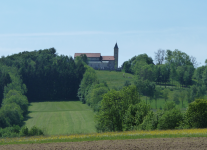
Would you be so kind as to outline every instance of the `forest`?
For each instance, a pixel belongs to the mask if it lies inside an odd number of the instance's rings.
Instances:
[[[55,48],[49,48],[51,49],[37,50],[30,52],[20,52],[20,53],[5,57],[1,57],[0,62],[0,101],[1,105],[0,112],[0,128],[2,128],[1,134],[19,134],[20,130],[20,127],[24,125],[24,120],[28,113],[28,106],[30,102],[56,101],[60,101],[73,99],[77,99],[77,91],[80,83],[83,77],[85,70],[83,63],[78,60],[75,64],[74,58],[62,55],[57,55]],[[30,131],[29,132],[27,128],[23,128],[21,135],[28,135]],[[34,127],[31,131],[30,135],[34,134],[31,132],[37,131],[38,135],[40,130]]]
[[[207,127],[207,122],[205,118],[207,114],[207,101],[205,100],[207,87],[207,65],[199,67],[195,57],[189,56],[185,53],[178,50],[158,50],[155,54],[154,60],[146,54],[142,54],[133,57],[122,64],[122,72],[132,74],[135,79],[133,84],[126,80],[124,86],[109,88],[106,81],[99,81],[95,70],[87,65],[88,61],[86,55],[82,55],[75,60],[71,57],[57,54],[54,48],[38,50],[30,52],[22,52],[5,57],[3,55],[0,59],[0,101],[1,105],[0,110],[0,136],[18,136],[39,135],[44,133],[36,127],[29,129],[24,126],[24,121],[27,117],[29,104],[32,102],[57,101],[67,101],[76,99],[90,106],[95,112],[95,119],[97,132],[115,131],[138,130],[172,129],[197,128],[202,128]],[[157,108],[157,99],[161,97],[165,100],[164,108]],[[184,108],[183,100],[189,101],[185,112],[176,106],[181,103]],[[150,102],[156,100],[156,109],[151,109]],[[172,96],[170,101],[169,97],[170,92]]]

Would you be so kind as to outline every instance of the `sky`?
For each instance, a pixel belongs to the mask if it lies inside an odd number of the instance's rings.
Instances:
[[[54,47],[59,55],[66,55],[74,57],[74,53],[101,53],[102,56],[113,56],[114,47],[117,41],[119,49],[119,57],[118,66],[121,66],[123,62],[128,60],[134,56],[145,53],[154,59],[154,54],[158,49],[173,50],[177,49],[187,54],[196,58],[200,65],[204,65],[205,59],[207,59],[207,0],[116,0],[41,0],[7,0],[1,1],[0,8],[0,56],[6,56],[25,51],[30,51]]]

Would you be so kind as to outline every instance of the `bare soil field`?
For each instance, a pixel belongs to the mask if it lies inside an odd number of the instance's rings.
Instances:
[[[0,150],[159,150],[190,150],[207,150],[207,138],[203,138],[201,137],[199,138],[164,138],[144,139],[124,140],[114,140],[94,141],[76,142],[56,143],[35,144],[29,144],[9,145],[2,145],[0,146]]]

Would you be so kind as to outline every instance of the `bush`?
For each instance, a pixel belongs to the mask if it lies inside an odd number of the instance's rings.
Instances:
[[[186,112],[187,122],[190,127],[197,128],[206,128],[207,126],[207,118],[206,120],[207,112],[207,100],[202,99],[198,99],[194,101],[195,102],[190,103],[188,108]]]
[[[20,133],[21,136],[29,136],[29,131],[27,127],[25,126],[21,128]]]
[[[150,111],[144,118],[143,122],[142,123],[141,125],[140,123],[139,129],[144,130],[155,130],[157,127],[157,122],[156,115],[152,112],[154,111]]]
[[[15,137],[19,136],[20,127],[17,125],[13,125],[15,126],[9,127],[3,128],[5,129],[0,128],[0,137]]]
[[[166,111],[164,113],[161,118],[160,118],[158,122],[158,127],[156,128],[161,129],[174,129],[179,126],[179,124],[183,119],[183,117],[181,111],[179,109],[173,108],[172,110]]]
[[[140,125],[140,123],[141,125],[144,119],[146,115],[147,117],[147,115],[150,110],[150,105],[145,104],[147,103],[141,102],[135,105],[130,105],[124,116],[124,118],[123,123],[124,121],[123,129],[126,130],[130,130],[134,129]]]
[[[3,105],[0,110],[0,127],[4,128],[7,127],[14,125],[21,125],[22,123],[23,118],[22,114],[22,110],[21,110],[20,106],[15,103],[11,103],[9,104]]]
[[[42,135],[44,135],[42,130],[38,128],[35,126],[33,126],[29,131],[29,136]]]
[[[166,102],[164,106],[164,111],[168,111],[174,109],[176,106],[175,102],[171,101],[167,102]]]

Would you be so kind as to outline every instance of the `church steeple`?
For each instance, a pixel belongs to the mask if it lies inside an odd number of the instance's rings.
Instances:
[[[114,49],[114,57],[115,59],[114,64],[114,68],[117,69],[118,67],[118,53],[119,49],[117,44],[116,42]]]
[[[116,43],[114,49],[116,48],[117,50],[118,48],[118,47],[117,43]]]

